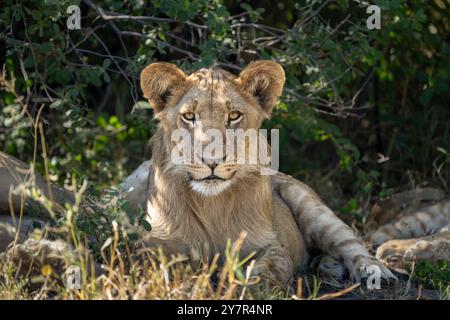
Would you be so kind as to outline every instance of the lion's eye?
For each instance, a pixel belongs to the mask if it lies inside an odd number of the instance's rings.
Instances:
[[[191,112],[187,112],[183,114],[182,115],[182,116],[185,121],[192,122],[195,120],[195,113]]]
[[[237,122],[242,117],[242,113],[238,111],[231,111],[228,115],[228,117],[229,121],[233,122]]]

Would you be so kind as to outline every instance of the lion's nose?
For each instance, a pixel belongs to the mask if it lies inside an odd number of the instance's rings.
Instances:
[[[217,167],[217,163],[210,163],[212,164],[208,164],[207,163],[208,167],[210,167],[212,171]]]
[[[202,162],[209,167],[212,171],[217,167],[218,163],[221,160],[219,159],[210,159],[202,158]]]
[[[214,170],[218,165],[219,164],[224,162],[226,158],[226,156],[225,156],[221,159],[210,159],[203,157],[202,158],[202,162],[210,168],[213,172]]]

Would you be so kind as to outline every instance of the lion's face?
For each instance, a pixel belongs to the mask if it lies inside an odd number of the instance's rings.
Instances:
[[[268,61],[261,61],[252,64],[242,71],[238,78],[220,69],[202,69],[188,76],[173,65],[162,63],[151,64],[141,73],[141,84],[144,94],[149,100],[155,111],[155,115],[160,121],[160,128],[164,133],[164,144],[169,158],[164,162],[166,172],[175,174],[188,181],[193,190],[207,196],[216,195],[227,189],[239,180],[249,179],[260,174],[259,163],[242,163],[238,157],[244,155],[249,160],[250,138],[246,137],[239,144],[236,136],[231,135],[252,131],[256,133],[265,117],[269,116],[272,109],[281,93],[284,82],[284,71],[278,64]],[[180,162],[174,161],[174,155],[182,156],[185,161]],[[179,146],[186,146],[190,146],[183,149]]]

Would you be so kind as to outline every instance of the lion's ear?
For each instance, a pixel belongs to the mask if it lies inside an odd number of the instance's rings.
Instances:
[[[151,105],[155,110],[157,112],[162,111],[171,95],[178,89],[184,87],[186,76],[182,71],[172,64],[159,62],[161,63],[153,63],[149,65],[141,72],[140,79],[140,84],[144,95],[149,101]]]
[[[281,65],[272,61],[263,60],[250,63],[240,74],[237,80],[238,84],[241,88],[241,89],[255,97],[264,111],[269,115],[282,92],[285,81],[285,74]]]

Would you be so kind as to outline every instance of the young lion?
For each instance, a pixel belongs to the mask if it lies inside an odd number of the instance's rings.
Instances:
[[[203,143],[202,131],[213,128],[225,134],[225,129],[259,129],[264,118],[269,116],[278,98],[281,94],[285,79],[283,68],[277,63],[269,61],[259,61],[251,64],[236,77],[220,69],[203,69],[188,76],[175,66],[167,63],[153,63],[141,72],[141,89],[154,109],[156,118],[160,120],[160,125],[152,140],[152,160],[149,166],[148,184],[149,190],[144,199],[136,199],[136,193],[131,192],[125,196],[147,208],[148,218],[153,228],[145,239],[146,245],[164,245],[167,251],[181,251],[210,258],[215,252],[223,252],[227,239],[236,239],[241,231],[246,230],[247,236],[243,249],[244,253],[257,252],[258,256],[256,272],[281,283],[287,283],[295,269],[306,263],[305,243],[307,248],[315,247],[344,263],[354,280],[359,280],[369,265],[379,266],[383,279],[395,278],[387,268],[371,256],[349,227],[337,218],[329,208],[323,204],[316,194],[304,184],[286,175],[279,173],[271,177],[260,175],[259,165],[241,165],[227,159],[207,159],[199,155],[203,162],[195,164],[174,164],[169,158],[176,143],[170,139],[173,131],[182,128],[188,131],[199,143]],[[125,190],[136,186],[135,177],[146,171],[144,166],[125,182]],[[200,134],[195,134],[201,124]]]
[[[238,164],[235,157],[208,158],[203,154],[194,154],[200,161],[179,164],[171,161],[171,154],[176,144],[172,139],[172,133],[178,129],[183,129],[194,137],[195,143],[204,144],[206,140],[203,131],[214,128],[225,135],[226,129],[258,129],[265,118],[269,116],[281,93],[285,79],[283,68],[279,64],[269,61],[257,61],[246,67],[237,77],[220,69],[202,69],[188,76],[174,65],[166,63],[152,63],[141,72],[141,88],[154,110],[155,117],[160,121],[158,129],[152,139],[152,160],[141,165],[124,183],[124,196],[134,208],[139,206],[146,208],[148,220],[152,226],[152,231],[142,236],[141,242],[145,247],[161,246],[167,254],[178,252],[186,253],[194,260],[204,260],[224,251],[228,239],[236,240],[242,231],[247,232],[241,253],[245,255],[256,251],[257,257],[254,272],[279,284],[287,284],[296,270],[307,263],[307,250],[317,248],[344,264],[354,281],[358,281],[365,276],[367,267],[378,266],[382,279],[397,279],[385,266],[371,255],[349,227],[335,216],[332,212],[309,187],[289,176],[280,173],[270,176],[260,174],[261,164]],[[0,194],[0,204],[5,201]]]

